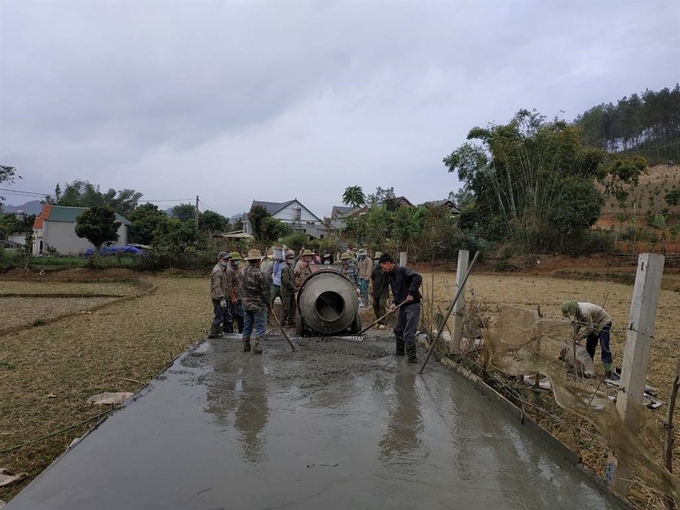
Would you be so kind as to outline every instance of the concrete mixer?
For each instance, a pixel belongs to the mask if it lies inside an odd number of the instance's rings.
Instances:
[[[336,269],[325,268],[316,270],[304,280],[298,291],[297,298],[297,304],[298,310],[296,322],[296,332],[298,336],[328,336],[355,335],[361,331],[361,321],[358,314],[359,304],[357,290],[353,283],[343,274]]]

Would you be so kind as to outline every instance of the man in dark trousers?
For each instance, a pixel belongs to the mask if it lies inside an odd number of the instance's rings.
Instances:
[[[388,275],[390,287],[393,295],[393,301],[390,307],[390,311],[395,310],[398,305],[405,301],[407,302],[400,308],[394,330],[396,342],[396,356],[402,356],[406,354],[408,363],[417,363],[415,335],[419,323],[422,297],[419,291],[422,281],[422,277],[410,268],[397,265],[389,254],[382,254],[379,260],[379,266]]]
[[[372,288],[373,307],[376,319],[379,319],[387,313],[387,302],[389,298],[389,287],[388,276],[379,265],[379,260],[382,253],[376,252],[374,257],[375,263],[371,276]],[[383,330],[386,326],[386,319],[382,319],[378,325],[378,329]]]
[[[267,310],[272,311],[271,298],[271,291],[269,281],[266,276],[260,269],[262,256],[259,250],[249,250],[246,259],[248,263],[241,276],[241,289],[244,311],[243,348],[244,352],[249,352],[251,348],[250,342],[251,334],[255,328],[255,337],[252,349],[253,354],[262,354],[262,346],[266,332],[267,320]]]

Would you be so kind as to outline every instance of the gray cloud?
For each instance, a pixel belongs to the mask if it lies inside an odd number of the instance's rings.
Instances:
[[[415,202],[442,197],[459,185],[440,160],[460,144],[472,126],[505,121],[519,108],[535,108],[550,117],[564,111],[568,120],[596,103],[613,101],[632,92],[674,86],[679,79],[680,39],[675,28],[680,15],[678,2],[407,3],[167,2],[47,2],[6,1],[1,4],[0,55],[0,161],[19,167],[22,190],[51,191],[56,183],[83,178],[107,188],[137,188],[148,200],[198,196],[227,216],[248,208],[252,199],[283,201],[295,196],[319,215],[328,214],[346,186],[360,184],[369,193],[377,186],[391,186]]]

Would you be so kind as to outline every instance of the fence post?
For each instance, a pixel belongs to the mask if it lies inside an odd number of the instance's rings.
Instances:
[[[450,353],[460,352],[460,343],[462,335],[463,325],[463,312],[465,305],[465,295],[463,290],[454,306],[453,312],[454,318],[452,336],[450,347]],[[459,250],[454,294],[457,292],[468,269],[469,251],[465,250]]]
[[[407,264],[407,252],[400,252],[399,261],[399,265],[402,266],[406,266]]]
[[[639,255],[635,284],[627,330],[620,384],[617,395],[616,408],[625,426],[633,433],[637,433],[640,425],[633,407],[637,403],[642,404],[650,354],[651,340],[653,333],[664,265],[664,256],[655,254],[644,253]],[[618,494],[626,498],[630,489],[631,472],[629,467],[619,462],[610,451],[606,475],[607,480]]]

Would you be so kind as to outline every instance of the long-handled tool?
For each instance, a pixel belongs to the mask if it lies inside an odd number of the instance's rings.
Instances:
[[[272,308],[271,313],[271,314],[274,318],[281,332],[293,351],[295,353],[296,349],[294,345],[289,338],[273,309]]]
[[[392,310],[389,311],[368,326],[361,330],[358,334],[358,336],[360,336],[384,319],[395,312],[403,305],[408,302],[406,301],[408,300],[404,300]]]
[[[447,321],[454,308],[455,304],[464,290],[466,282],[480,253],[481,252],[477,251],[472,261],[468,267],[468,269],[455,295],[452,303],[448,308],[447,313],[442,322],[442,324],[446,324]],[[418,373],[422,374],[425,367],[434,349],[437,342],[441,335],[444,328],[439,326],[437,334],[431,345],[427,355]]]

